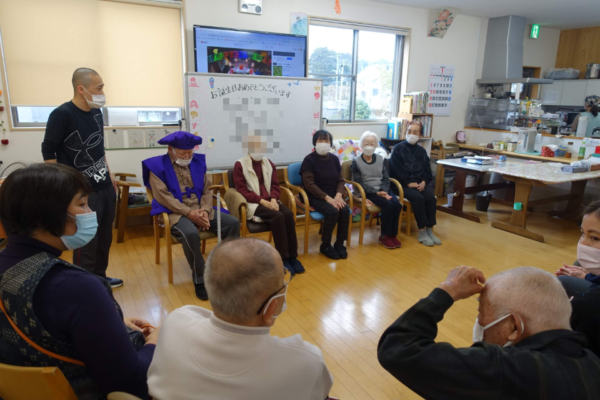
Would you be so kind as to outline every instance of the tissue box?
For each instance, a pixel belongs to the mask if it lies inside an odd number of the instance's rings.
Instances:
[[[551,148],[547,146],[543,146],[542,148],[541,155],[543,157],[555,157],[555,153]]]
[[[554,152],[556,157],[565,157],[568,150],[569,149],[565,146],[559,146],[557,150]]]

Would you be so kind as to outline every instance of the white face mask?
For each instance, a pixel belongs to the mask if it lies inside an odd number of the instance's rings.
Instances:
[[[272,297],[264,308],[263,315],[265,315],[269,306],[273,300],[279,297],[284,297],[284,303],[282,307],[282,309],[279,315],[275,316],[273,316],[273,318],[277,318],[279,316],[284,312],[287,310],[287,285],[285,291],[283,294],[277,295]]]
[[[315,147],[317,154],[319,154],[321,156],[325,156],[331,149],[331,145],[328,143],[317,143]]]
[[[600,267],[600,249],[598,249],[584,245],[581,243],[579,243],[577,249],[577,258],[582,267],[588,270],[595,271]]]
[[[263,154],[261,153],[249,153],[250,157],[255,161],[258,162],[262,160],[263,158]]]
[[[477,318],[473,330],[473,342],[475,343],[483,341],[484,337],[484,331],[488,329],[507,318],[512,314],[508,314],[483,327],[479,323]],[[521,317],[521,335],[524,331],[524,323]],[[509,346],[514,342],[509,340],[503,347]]]
[[[173,154],[176,159],[176,163],[180,166],[184,167],[189,165],[192,161],[192,158],[188,159],[182,159],[178,157],[176,153],[173,153]]]
[[[105,95],[93,95],[90,93],[84,88],[83,88],[91,97],[92,95],[92,101],[90,101],[84,96],[85,99],[90,107],[93,108],[97,109],[102,108],[105,104],[106,102]]]
[[[418,142],[419,138],[419,136],[417,135],[407,135],[406,141],[407,140],[411,145],[415,145]]]
[[[372,156],[374,153],[376,148],[372,146],[367,146],[363,147],[363,153],[367,156]]]

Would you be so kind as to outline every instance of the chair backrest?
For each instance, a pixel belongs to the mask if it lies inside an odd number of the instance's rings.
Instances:
[[[127,393],[121,392],[114,392],[109,394],[108,393],[107,399],[110,400],[141,400],[141,399],[133,395]]]
[[[383,163],[388,173],[388,177],[390,174],[390,160],[389,158],[385,158]]]
[[[146,192],[149,203],[152,203],[153,201],[153,197],[152,190],[146,187]]]
[[[74,392],[69,383],[59,368],[53,367],[20,367],[0,364],[0,397],[9,400],[24,400],[37,399],[60,400],[78,400]]]
[[[298,186],[302,186],[302,178],[300,174],[300,170],[301,168],[302,162],[296,162],[298,163],[293,163],[287,166],[288,180],[291,185]]]
[[[235,189],[234,179],[233,172],[234,174],[234,169],[229,169],[227,172],[227,176],[228,180],[226,189]]]
[[[342,175],[345,180],[352,180],[351,166],[352,162],[351,160],[347,160],[342,163]]]

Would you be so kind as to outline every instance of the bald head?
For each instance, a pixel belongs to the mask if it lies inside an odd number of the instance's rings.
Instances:
[[[486,281],[485,291],[490,305],[494,311],[495,317],[499,318],[510,313],[515,313],[522,316],[531,334],[553,329],[570,329],[571,305],[564,289],[560,282],[553,274],[534,267],[520,267],[500,272],[494,275]]]
[[[279,253],[269,244],[261,240],[250,238],[242,238],[223,242],[212,251],[207,261],[204,275],[206,287],[212,307],[216,314],[225,317],[229,320],[244,323],[249,321],[256,317],[256,312],[266,298],[281,287],[283,276],[283,265]]]
[[[73,74],[72,83],[74,91],[77,91],[78,86],[82,86],[89,90],[90,86],[95,85],[96,81],[101,80],[100,76],[95,70],[88,68],[77,68]]]

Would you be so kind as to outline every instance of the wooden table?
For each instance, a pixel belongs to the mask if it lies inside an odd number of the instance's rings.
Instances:
[[[550,215],[560,217],[568,216],[579,212],[586,185],[588,180],[600,178],[600,171],[581,173],[567,174],[559,172],[561,168],[547,163],[537,164],[514,163],[501,167],[491,168],[487,171],[501,174],[505,180],[514,181],[516,189],[514,204],[521,203],[521,210],[513,210],[509,223],[497,222],[492,222],[493,227],[523,236],[544,243],[543,235],[529,231],[526,228],[527,208],[561,201],[568,201],[567,209],[563,212],[551,212]],[[542,187],[562,183],[571,183],[571,190],[570,194],[532,201],[528,201],[533,187]]]
[[[452,143],[448,143],[448,145],[457,145],[461,149],[475,150],[482,151],[482,155],[487,152],[487,156],[496,155],[504,155],[508,157],[512,157],[519,158],[549,162],[558,162],[568,164],[572,162],[577,160],[576,158],[572,159],[563,157],[544,157],[536,155],[522,154],[514,152],[492,150],[478,145],[470,144]]]
[[[449,159],[445,160],[438,160],[438,164],[443,165],[445,169],[448,169],[455,172],[454,195],[452,206],[447,205],[440,205],[436,208],[440,211],[478,223],[480,222],[480,218],[474,215],[463,212],[464,199],[464,195],[469,194],[478,193],[484,191],[508,188],[515,185],[511,183],[502,182],[494,184],[483,185],[483,177],[489,170],[495,166],[502,165],[522,164],[524,162],[514,161],[510,161],[499,164],[485,165],[472,164],[460,161],[462,159]],[[467,175],[477,175],[479,184],[473,187],[466,188],[466,181]]]

